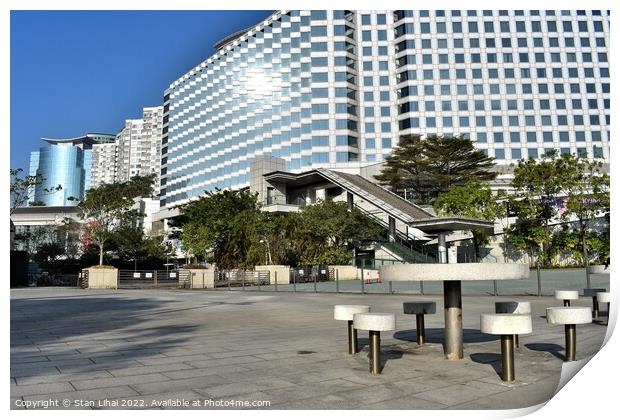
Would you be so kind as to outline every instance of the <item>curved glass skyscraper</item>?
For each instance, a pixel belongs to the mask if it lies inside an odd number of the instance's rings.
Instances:
[[[48,145],[31,153],[31,160],[30,175],[41,175],[43,182],[35,187],[31,193],[29,201],[40,202],[47,206],[76,206],[78,201],[69,199],[73,197],[79,200],[83,199],[85,191],[90,187],[92,154],[92,148],[93,144],[114,142],[115,135],[101,134],[88,134],[82,137],[65,139],[43,139]],[[53,193],[48,192],[59,185],[63,188]]]
[[[297,172],[319,167],[355,172],[362,166],[384,159],[398,142],[399,136],[410,133],[466,136],[500,164],[508,164],[526,156],[539,157],[551,149],[609,160],[609,12],[578,10],[482,10],[344,11],[279,11],[250,29],[231,35],[215,46],[219,51],[171,84],[164,94],[164,122],[162,146],[161,206],[171,208],[215,188],[241,188],[249,185],[249,164],[255,157],[265,155],[285,158],[289,170]]]

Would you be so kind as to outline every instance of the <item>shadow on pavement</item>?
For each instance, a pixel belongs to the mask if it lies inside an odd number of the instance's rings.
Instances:
[[[502,375],[502,370],[501,355],[497,353],[475,353],[470,355],[470,359],[475,363],[486,364],[491,365],[497,374],[501,379]]]
[[[499,340],[499,336],[481,333],[478,329],[463,329],[463,343],[477,343],[495,341]],[[444,328],[425,328],[426,336],[426,343],[435,343],[442,344],[444,340]],[[417,333],[415,329],[411,330],[404,330],[394,333],[393,338],[404,341],[416,342],[417,338]]]
[[[547,352],[559,359],[564,360],[564,347],[556,344],[550,343],[529,343],[524,346],[529,349],[534,351]],[[559,352],[562,351],[562,353]]]

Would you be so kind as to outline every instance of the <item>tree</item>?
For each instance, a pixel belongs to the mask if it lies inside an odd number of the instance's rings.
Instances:
[[[492,180],[498,175],[491,170],[494,165],[494,158],[487,157],[482,150],[476,149],[473,142],[463,137],[428,136],[424,139],[418,135],[408,135],[401,138],[398,146],[393,149],[392,154],[386,161],[386,165],[380,174],[374,177],[383,185],[388,185],[396,192],[400,192],[405,189],[412,189],[415,193],[417,201],[424,203],[432,202],[440,193],[448,191],[451,186],[461,184],[469,180],[486,181]]]
[[[351,250],[354,242],[371,239],[376,239],[380,235],[382,228],[375,222],[356,208],[349,210],[346,203],[327,200],[314,205],[306,206],[297,216],[295,233],[297,252],[301,263],[310,265],[319,264],[348,264],[351,258]]]
[[[588,246],[588,238],[592,222],[599,217],[609,214],[610,204],[610,182],[609,175],[602,172],[602,163],[595,161],[591,161],[572,155],[563,155],[558,161],[558,171],[565,180],[567,197],[565,211],[560,215],[565,222],[575,218],[577,222],[577,229],[584,264],[586,271],[589,263]],[[589,286],[589,272],[587,276]]]
[[[489,186],[481,184],[479,181],[473,180],[461,185],[453,185],[447,192],[440,194],[433,204],[434,209],[442,216],[461,216],[492,221],[505,216],[506,210],[505,206],[501,200],[503,197],[493,194]],[[476,262],[479,261],[480,255],[479,251],[480,247],[489,243],[489,236],[484,229],[472,229],[472,241],[474,246],[475,258]]]
[[[517,248],[528,249],[532,256],[535,249],[538,249],[538,256],[547,264],[551,264],[552,256],[551,240],[553,228],[551,221],[557,217],[558,210],[561,205],[560,195],[571,181],[563,172],[564,168],[556,153],[552,152],[537,160],[530,158],[520,160],[514,170],[514,177],[510,185],[515,189],[515,193],[510,200],[510,209],[516,213],[518,220],[509,230],[509,239]]]
[[[182,215],[176,218],[173,225],[178,228],[182,229],[180,236],[187,251],[196,258],[202,257],[222,268],[237,268],[241,265],[249,267],[248,254],[251,250],[252,238],[259,234],[261,227],[257,195],[248,191],[217,190],[213,192],[207,192],[204,197],[181,206]]]
[[[11,181],[10,188],[11,203],[10,212],[11,216],[17,208],[26,204],[30,193],[46,179],[41,174],[21,176],[23,169],[19,168],[10,170]],[[43,191],[44,194],[52,194],[58,191],[62,190],[62,186],[60,185],[55,187],[45,188]],[[40,203],[40,201],[35,201],[35,203]]]
[[[172,248],[163,242],[163,238],[158,236],[150,237],[145,234],[143,228],[139,226],[125,225],[119,227],[114,233],[112,240],[117,256],[124,261],[133,261],[136,266],[140,262],[148,259],[155,260],[164,260],[172,254]]]
[[[89,189],[84,200],[78,204],[86,224],[88,240],[99,247],[99,264],[103,265],[104,248],[106,243],[112,239],[116,231],[122,227],[134,224],[141,215],[139,211],[132,208],[136,198],[151,196],[153,189],[154,173],[146,176],[135,176],[128,181],[108,184],[104,183],[97,187]]]

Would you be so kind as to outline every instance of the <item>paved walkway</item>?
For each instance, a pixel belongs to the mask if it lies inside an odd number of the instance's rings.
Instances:
[[[138,408],[163,408],[177,404],[199,404],[202,409],[227,401],[269,401],[271,409],[497,409],[527,407],[545,401],[553,395],[558,383],[563,358],[564,332],[562,327],[548,325],[543,317],[546,307],[559,304],[551,298],[528,297],[533,306],[534,334],[521,336],[521,347],[515,354],[517,384],[503,384],[499,376],[499,338],[479,333],[479,313],[494,311],[493,301],[505,299],[486,296],[464,297],[465,359],[454,362],[444,360],[442,351],[443,303],[439,296],[422,296],[437,303],[438,314],[426,317],[428,345],[421,347],[415,343],[415,317],[402,315],[402,302],[411,296],[372,295],[165,290],[87,291],[77,288],[11,289],[11,408],[46,404],[52,407],[69,403],[71,408],[97,408],[132,405]],[[377,312],[397,313],[397,332],[382,335],[385,364],[382,376],[374,377],[368,373],[367,332],[359,332],[364,349],[355,357],[346,355],[346,323],[333,321],[333,304],[367,303]],[[577,359],[588,357],[600,348],[606,329],[604,325],[592,324],[577,327]],[[590,298],[581,298],[576,304],[590,306]]]

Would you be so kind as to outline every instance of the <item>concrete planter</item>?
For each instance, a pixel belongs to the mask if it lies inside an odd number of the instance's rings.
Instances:
[[[590,274],[610,274],[610,266],[608,266],[605,269],[605,265],[590,265],[588,268]]]
[[[118,289],[118,269],[114,268],[103,268],[91,267],[86,269],[88,272],[88,289]]]
[[[263,265],[261,266],[255,266],[254,269],[256,271],[269,271],[270,275],[270,284],[276,284],[276,278],[277,280],[277,284],[290,284],[290,266],[284,265]]]
[[[191,275],[191,279],[190,286],[192,289],[215,288],[215,272],[214,268],[208,268],[206,269],[189,269]]]
[[[329,268],[333,270],[338,272],[338,281],[356,280],[360,279],[359,278],[358,271],[357,267],[353,266],[345,265],[330,265]]]

